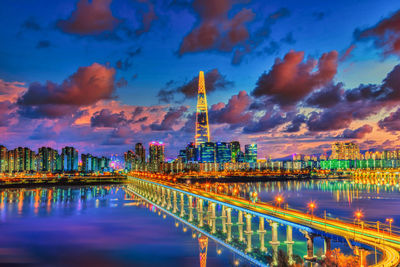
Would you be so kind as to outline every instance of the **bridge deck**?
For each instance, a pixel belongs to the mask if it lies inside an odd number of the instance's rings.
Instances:
[[[364,229],[345,222],[317,217],[295,210],[279,208],[266,203],[252,203],[247,200],[240,198],[210,192],[180,184],[173,183],[165,181],[134,178],[179,191],[191,195],[205,199],[236,207],[250,213],[264,214],[269,216],[306,227],[316,229],[328,233],[341,236],[372,247],[375,247],[382,252],[382,260],[375,266],[397,266],[400,262],[400,256],[398,250],[400,250],[400,236],[377,231],[372,229]]]

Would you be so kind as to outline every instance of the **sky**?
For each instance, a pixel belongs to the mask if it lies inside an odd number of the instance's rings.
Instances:
[[[199,70],[205,72],[211,136],[212,141],[239,141],[242,145],[257,142],[259,157],[281,157],[295,153],[314,154],[327,152],[334,141],[353,141],[359,143],[361,149],[397,149],[400,145],[397,133],[400,129],[400,64],[400,2],[391,0],[375,1],[324,1],[308,0],[304,1],[196,0],[80,0],[76,1],[24,0],[5,0],[0,3],[0,124],[1,143],[10,149],[19,146],[37,147],[48,146],[58,149],[71,144],[80,152],[101,155],[120,154],[132,148],[136,142],[164,141],[167,157],[173,157],[190,142],[194,142],[196,95]]]

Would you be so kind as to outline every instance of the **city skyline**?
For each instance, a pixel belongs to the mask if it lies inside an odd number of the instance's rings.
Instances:
[[[380,150],[399,148],[397,132],[400,128],[400,112],[397,108],[400,92],[398,56],[400,12],[394,1],[351,3],[333,3],[321,5],[311,0],[313,8],[304,8],[292,0],[283,5],[277,2],[264,5],[262,1],[236,4],[232,1],[198,1],[191,2],[109,1],[99,0],[90,2],[81,0],[60,4],[43,1],[39,9],[26,2],[26,9],[19,10],[14,1],[4,3],[2,18],[4,26],[0,33],[7,38],[0,46],[4,60],[0,65],[0,131],[3,145],[10,147],[26,146],[35,149],[44,146],[60,149],[71,144],[81,152],[99,155],[120,154],[134,148],[134,144],[140,142],[146,145],[152,141],[163,141],[167,158],[176,157],[187,143],[194,142],[196,101],[199,70],[204,70],[211,141],[231,142],[236,140],[243,144],[257,143],[260,157],[283,157],[294,153],[309,154],[327,152],[334,141],[356,141],[362,150],[373,148]],[[349,16],[350,9],[361,10]],[[341,15],[348,17],[346,21],[340,20]],[[89,11],[91,16],[82,16]]]

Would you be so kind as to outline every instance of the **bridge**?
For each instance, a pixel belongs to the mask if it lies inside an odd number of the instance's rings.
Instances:
[[[360,257],[362,266],[366,266],[366,255],[375,250],[380,252],[380,257],[375,256],[375,266],[397,266],[400,261],[399,251],[400,245],[400,236],[377,229],[366,228],[363,224],[353,224],[331,219],[319,217],[295,210],[258,202],[254,203],[240,197],[211,192],[191,186],[158,179],[140,178],[128,176],[130,183],[127,189],[135,194],[152,202],[166,212],[189,223],[201,232],[217,238],[232,249],[238,254],[257,265],[266,265],[265,259],[267,227],[270,227],[270,233],[271,239],[268,243],[273,249],[272,265],[276,265],[278,248],[281,242],[278,237],[278,228],[281,224],[286,226],[286,245],[289,262],[293,262],[293,242],[292,233],[294,228],[302,232],[307,241],[307,252],[303,259],[310,261],[315,261],[316,257],[314,253],[314,237],[322,237],[324,241],[324,254],[330,249],[332,239],[347,242]]]

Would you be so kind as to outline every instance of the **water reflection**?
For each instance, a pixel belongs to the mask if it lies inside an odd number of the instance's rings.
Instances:
[[[365,220],[372,224],[379,220],[384,223],[388,218],[392,218],[394,226],[400,226],[400,209],[397,208],[400,203],[400,187],[388,185],[376,185],[356,184],[349,180],[312,180],[308,181],[299,181],[244,183],[234,183],[208,184],[198,185],[204,189],[233,195],[237,192],[236,194],[244,198],[248,198],[253,192],[257,192],[257,196],[261,201],[274,203],[276,196],[281,195],[284,199],[284,204],[292,208],[298,209],[307,212],[307,204],[311,201],[315,201],[317,205],[315,212],[317,216],[323,217],[325,211],[329,217],[346,219],[350,221],[354,220],[354,212],[362,209]]]
[[[198,241],[192,238],[195,232],[188,226],[180,223],[175,227],[177,222],[174,218],[162,212],[157,208],[126,193],[125,186],[113,185],[111,186],[56,187],[29,189],[5,189],[0,191],[0,216],[2,231],[0,238],[0,264],[61,265],[86,265],[113,266],[117,265],[142,266],[199,266]],[[263,200],[269,201],[280,191],[292,207],[292,200],[301,195],[301,199],[307,200],[311,192],[335,195],[338,190],[329,190],[333,185],[318,182],[308,183],[291,182],[291,183],[260,183],[228,185],[239,188],[242,194],[256,190]],[[207,266],[224,266],[233,265],[237,262],[244,267],[249,263],[215,242],[209,242]],[[293,254],[301,256],[306,255],[306,241],[303,234],[294,228],[293,235]],[[278,248],[287,251],[286,234],[286,227],[280,225],[278,234],[281,241]],[[320,255],[324,245],[322,237],[315,240],[315,254]],[[347,253],[351,253],[347,245],[333,240],[332,248],[338,247]],[[274,252],[273,246],[267,241],[267,256],[271,256]],[[342,203],[342,198],[337,199],[330,197],[325,200],[329,203]],[[352,184],[337,184],[338,188],[352,187]],[[271,240],[271,231],[267,230],[266,240]],[[354,193],[350,193],[353,197],[351,203],[355,201]],[[343,189],[341,189],[339,195],[343,195]],[[359,196],[365,193],[359,191]],[[318,200],[320,207],[322,200]],[[318,199],[316,194],[313,198]]]
[[[192,239],[188,230],[186,234],[173,227],[174,219],[166,217],[164,221],[157,215],[138,205],[137,201],[127,196],[124,186],[89,186],[87,187],[63,187],[28,189],[5,189],[0,192],[0,208],[2,233],[0,237],[0,265],[17,264],[59,266],[172,266],[199,266],[197,241]],[[216,244],[211,243],[209,249],[209,266],[229,266],[232,260],[227,253],[217,254]]]

